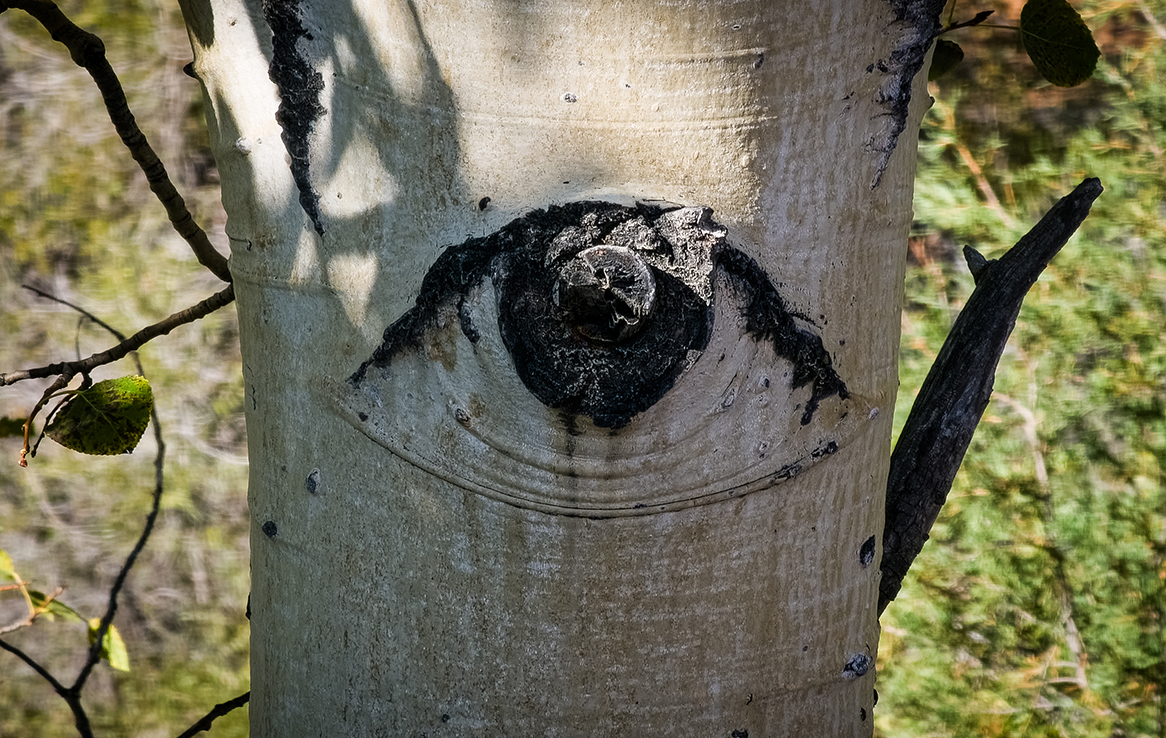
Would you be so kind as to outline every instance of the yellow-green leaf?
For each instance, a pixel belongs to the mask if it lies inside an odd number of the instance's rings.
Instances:
[[[148,424],[153,403],[152,391],[146,379],[140,376],[128,376],[97,382],[87,389],[74,392],[45,429],[45,434],[61,445],[82,453],[94,455],[110,455],[131,452],[137,445]]]
[[[0,581],[16,581],[16,574],[14,566],[10,556],[5,550],[0,550]]]
[[[1069,87],[1081,84],[1092,76],[1100,54],[1089,29],[1081,17],[1066,0],[1028,0],[1021,13],[1020,27],[1025,49],[1037,70],[1045,79],[1057,86]]]
[[[67,620],[85,623],[84,618],[72,608],[57,599],[51,599],[42,592],[35,590],[28,590],[29,598],[37,609],[44,608],[43,616],[52,622],[57,616]]]
[[[938,39],[936,44],[928,74],[928,80],[936,80],[951,71],[964,57],[964,52],[959,45],[946,39]]]
[[[126,673],[130,670],[128,654],[125,644],[116,627],[111,622],[103,640],[101,651],[101,657],[107,660],[112,668]],[[101,622],[101,618],[93,618],[88,621],[90,646],[95,641],[97,632]]]

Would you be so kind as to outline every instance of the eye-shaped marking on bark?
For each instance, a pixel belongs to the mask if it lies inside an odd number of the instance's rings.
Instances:
[[[794,363],[793,387],[813,386],[800,422],[808,424],[823,397],[849,394],[820,338],[806,327],[811,321],[790,310],[758,263],[728,244],[725,229],[712,220],[709,208],[624,207],[613,203],[586,201],[535,211],[513,221],[495,233],[448,249],[427,273],[415,306],[385,330],[382,346],[349,379],[359,385],[370,367],[385,368],[401,350],[419,345],[438,322],[441,309],[457,304],[463,335],[476,344],[478,329],[462,310],[468,293],[489,277],[498,292],[499,330],[523,382],[546,406],[589,417],[597,426],[618,429],[659,400],[706,346],[713,319],[713,271],[725,277],[740,302],[747,332],[757,341],[770,344],[777,355]]]
[[[870,406],[851,396],[811,320],[791,309],[760,265],[729,242],[727,229],[712,220],[709,208],[585,201],[534,211],[485,236],[446,249],[426,274],[416,304],[385,330],[382,345],[334,392],[341,412],[355,427],[396,454],[458,485],[511,503],[562,514],[598,517],[648,514],[738,496],[791,478],[838,450],[841,442],[868,421]]]

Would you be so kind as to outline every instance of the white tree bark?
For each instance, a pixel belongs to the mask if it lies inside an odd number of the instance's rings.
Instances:
[[[927,95],[918,79],[908,115],[906,101],[930,28],[914,28],[905,9],[877,0],[814,3],[560,0],[283,3],[189,0],[184,3],[222,179],[243,343],[251,469],[252,555],[252,727],[254,736],[545,735],[842,736],[872,733],[878,558],[866,542],[881,540],[904,258],[914,172],[915,132]],[[664,397],[616,430],[544,405],[520,381],[498,328],[498,289],[490,277],[469,287],[462,308],[443,306],[421,341],[355,383],[348,380],[381,344],[384,329],[413,307],[426,272],[447,248],[489,234],[530,210],[585,199],[709,206],[732,246],[758,262],[806,332],[819,336],[848,392],[826,397],[804,424],[813,389],[791,382],[796,366],[750,333],[731,279],[711,274],[716,317],[707,349],[690,352],[685,370]],[[472,342],[463,317],[481,334]]]

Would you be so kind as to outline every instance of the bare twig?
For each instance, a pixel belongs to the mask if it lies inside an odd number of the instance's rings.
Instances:
[[[189,738],[201,732],[208,731],[216,718],[221,717],[248,703],[250,695],[249,691],[231,700],[217,705],[206,715],[181,734],[177,738]]]
[[[80,702],[79,693],[70,688],[66,687],[41,665],[22,650],[0,639],[0,648],[13,654],[23,661],[50,684],[59,696],[63,698],[70,708],[74,715],[75,725],[81,738],[94,738],[87,716]]]
[[[1025,294],[1087,215],[1093,202],[1103,191],[1099,180],[1091,177],[1058,202],[1041,221],[998,261],[968,260],[976,263],[976,287],[953,326],[920,391],[893,452],[888,480],[879,605],[880,614],[897,595],[907,572],[923,546],[947,496],[979,420],[990,399],[996,367],[1017,318]]]
[[[1054,501],[1043,450],[1037,430],[1038,422],[1036,415],[1031,409],[1016,399],[1001,393],[995,393],[992,397],[1018,414],[1022,418],[1024,435],[1033,458],[1034,470],[1043,503],[1042,519],[1045,529],[1044,548],[1053,560],[1056,586],[1061,612],[1061,618],[1065,631],[1065,642],[1074,661],[1070,663],[1075,670],[1074,678],[1058,680],[1074,682],[1082,691],[1088,691],[1089,687],[1086,669],[1088,658],[1074,618],[1074,594],[1066,564],[1070,557],[1058,542],[1053,530],[1055,515]],[[1031,383],[1035,386],[1035,375]],[[1050,684],[1057,680],[1048,680]]]
[[[975,160],[968,148],[962,144],[956,143],[954,145],[962,159],[975,178],[978,187],[985,198],[987,206],[996,213],[1001,220],[1007,227],[1012,228],[1016,226],[1016,222],[1002,205],[979,165]]]
[[[43,25],[53,38],[67,48],[74,62],[89,72],[101,94],[110,117],[120,137],[145,174],[151,189],[166,209],[168,218],[177,232],[191,247],[198,261],[223,281],[230,282],[231,278],[226,259],[211,244],[206,234],[196,223],[167,174],[164,166],[137,125],[118,77],[106,58],[104,45],[100,38],[79,28],[50,0],[3,0],[0,4],[0,12],[9,7],[25,11]]]
[[[951,31],[962,28],[975,26],[983,24],[985,20],[994,13],[994,10],[986,10],[978,13],[972,18],[966,21],[955,23],[951,23],[939,31],[936,36],[942,35]]]
[[[82,690],[95,665],[100,661],[103,642],[117,611],[118,597],[131,569],[148,541],[159,513],[161,497],[164,489],[164,469],[165,447],[156,406],[151,408],[151,417],[157,449],[155,460],[155,483],[151,507],[138,540],[123,564],[110,590],[107,608],[101,619],[85,662],[74,683],[67,688],[41,665],[18,648],[0,641],[0,646],[16,655],[48,681],[73,711],[76,726],[82,738],[93,738],[89,722],[80,700]],[[119,331],[82,308],[54,296],[33,288],[29,288],[45,297],[69,306],[86,316],[118,338],[122,342],[113,350],[132,344],[137,337],[154,327],[147,328],[128,339]],[[185,313],[189,313],[221,296],[228,296],[222,304],[226,304],[234,297],[231,286],[191,308],[171,316],[167,321]],[[80,369],[67,373],[61,373],[53,387],[63,387],[76,372],[89,369]],[[52,393],[51,386],[37,405],[38,411]],[[181,322],[190,322],[216,309],[219,305]],[[147,341],[151,336],[121,353],[120,358]],[[134,358],[139,374],[144,375],[144,370],[136,354]],[[26,448],[28,426],[31,422],[31,417],[26,426]],[[157,335],[170,332],[168,328]]]
[[[127,557],[110,591],[107,609],[101,620],[87,658],[86,662],[73,685],[69,689],[78,696],[93,668],[100,659],[102,643],[117,610],[117,598],[136,559],[144,548],[155,524],[164,487],[164,468],[165,446],[162,436],[156,405],[151,411],[151,416],[157,448],[155,460],[155,484],[151,510],[147,515],[144,527],[135,546]]]
[[[21,287],[34,293],[39,296],[69,307],[102,328],[111,333],[114,337],[120,341],[126,340],[126,336],[122,333],[84,308],[30,285],[24,284]]]
[[[0,386],[10,385],[20,381],[59,375],[66,378],[66,382],[78,373],[85,374],[97,367],[119,360],[154,338],[168,333],[175,328],[202,318],[234,300],[233,285],[228,287],[195,305],[173,314],[155,324],[150,325],[105,351],[77,361],[61,362],[37,368],[0,374]]]

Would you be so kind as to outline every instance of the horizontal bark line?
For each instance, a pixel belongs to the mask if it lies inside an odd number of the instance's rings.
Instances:
[[[1028,290],[1084,220],[1103,188],[1097,178],[1088,178],[1054,206],[1039,223],[999,260],[985,262],[971,249],[968,258],[976,280],[975,289],[954,324],[919,392],[892,456],[888,480],[879,605],[880,614],[897,595],[907,572],[922,548],[943,505],[976,428],[991,397],[995,371]]]

